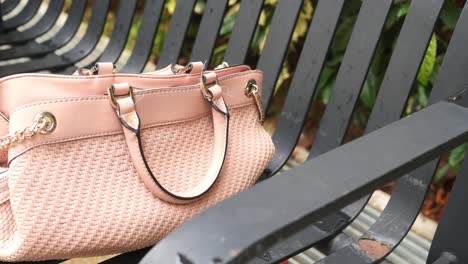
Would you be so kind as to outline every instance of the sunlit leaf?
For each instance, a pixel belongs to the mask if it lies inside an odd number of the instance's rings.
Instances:
[[[445,165],[437,171],[436,175],[435,176],[435,180],[438,181],[439,181],[447,174],[451,167],[447,164]]]
[[[449,157],[448,162],[450,165],[450,166],[454,167],[462,161],[464,157],[467,146],[468,145],[464,144],[457,147],[451,151]]]
[[[168,0],[170,1],[166,1],[166,5],[165,6],[168,12],[168,13],[172,15],[174,12],[176,5],[176,0]]]
[[[292,42],[294,43],[296,42],[302,37],[306,34],[308,28],[309,22],[307,19],[300,17],[299,16],[294,32],[292,36]]]
[[[285,80],[289,79],[291,76],[288,68],[287,67],[283,67],[277,81],[274,92],[276,94],[277,92],[280,88]]]
[[[263,9],[262,12],[261,12],[259,17],[258,24],[260,26],[265,26],[266,24],[267,19],[267,15],[265,11]]]
[[[303,4],[301,11],[296,24],[295,30],[292,37],[292,42],[294,43],[296,42],[302,37],[306,34],[311,17],[312,19],[313,7],[311,1],[305,1]]]
[[[204,10],[205,4],[205,2],[201,1],[197,1],[196,6],[195,4],[194,12],[197,14],[202,14]]]
[[[323,90],[321,94],[321,99],[324,104],[328,104],[328,103],[331,93],[332,88],[334,84],[334,81],[333,81],[328,84],[327,85]]]
[[[422,64],[418,74],[417,79],[419,83],[425,86],[427,86],[430,80],[431,80],[432,72],[433,71],[436,58],[437,46],[437,38],[435,34],[432,35],[432,36],[428,47]]]

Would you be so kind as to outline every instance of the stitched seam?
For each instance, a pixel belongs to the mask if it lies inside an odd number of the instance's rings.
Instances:
[[[95,101],[108,100],[108,96],[88,96],[90,97],[70,98],[65,98],[53,100],[34,103],[21,106],[13,110],[10,115],[11,115],[19,111],[35,107],[41,105],[59,103],[72,102]],[[142,95],[149,95],[159,93],[163,94],[176,93],[189,90],[193,90],[197,89],[199,85],[191,85],[187,86],[183,86],[182,88],[173,88],[169,87],[165,88],[155,88],[151,90],[141,91],[137,92],[135,96]],[[222,80],[227,80],[235,78],[239,76],[233,76],[233,77],[224,79]]]
[[[63,142],[67,142],[77,140],[90,138],[103,136],[112,135],[123,134],[123,131],[119,131],[115,130],[116,131],[108,131],[99,133],[89,134],[81,136],[64,138],[56,140],[43,142],[38,144],[34,144],[22,150],[15,154],[13,158],[9,160],[8,164],[16,158],[28,151],[36,147],[46,145],[50,145]],[[205,113],[198,116],[183,120],[172,121],[160,123],[146,125],[142,126],[141,130],[154,127],[174,124],[186,122],[201,118],[205,116],[209,115],[209,113]],[[229,108],[231,109],[237,109],[253,105],[253,103],[248,103],[250,104],[246,104],[239,106],[235,106]]]
[[[58,103],[80,102],[87,101],[102,101],[109,100],[107,96],[103,95],[105,96],[86,97],[74,98],[67,98],[59,99],[48,101],[44,101],[26,105],[19,107],[14,110],[13,110],[12,114],[16,112],[37,106],[42,105]],[[155,90],[144,92],[137,93],[136,96],[141,95],[160,93],[174,93],[183,91],[187,91],[187,89],[183,89],[177,88],[176,89],[172,89],[168,90],[168,89]]]
[[[129,77],[141,79],[157,80],[160,79],[162,80],[170,78],[183,78],[195,76],[196,75],[170,75],[166,76],[162,75],[157,75],[129,74],[125,74],[119,73],[121,74],[107,75],[96,75],[91,77],[87,76],[76,76],[72,75],[66,76],[61,76],[42,74],[20,74],[6,78],[0,79],[0,84],[1,84],[7,81],[22,78],[33,78],[42,80],[55,79],[70,80],[77,79],[75,80],[98,79],[105,79],[119,77]],[[227,77],[230,75],[236,75],[229,78],[225,78],[221,77],[218,79],[225,80],[241,76],[251,73],[263,73],[263,71],[257,70],[246,70],[246,71],[234,73],[226,76]]]

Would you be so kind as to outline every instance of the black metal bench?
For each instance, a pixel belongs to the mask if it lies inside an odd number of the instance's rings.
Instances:
[[[413,0],[400,32],[363,137],[341,146],[365,80],[391,6],[392,0],[371,0],[363,1],[316,137],[308,159],[304,164],[274,177],[288,160],[301,134],[340,17],[347,0],[320,0],[316,5],[313,18],[273,137],[277,153],[262,177],[262,182],[198,215],[165,238],[152,249],[145,249],[117,256],[103,263],[137,263],[141,258],[143,263],[278,263],[312,246],[321,245],[327,247],[329,255],[318,263],[385,263],[384,258],[399,244],[410,228],[419,212],[442,153],[468,140],[468,97],[466,93],[468,57],[468,5],[463,9],[429,99],[430,106],[400,120],[444,1],[440,0]],[[47,43],[38,44],[28,37],[15,37],[15,28],[31,18],[38,7],[29,5],[15,17],[3,22],[2,41],[14,43],[12,52],[0,51],[0,59],[28,56],[34,57],[30,62],[0,66],[0,75],[49,69],[58,72],[69,72],[74,63],[83,58],[94,49],[102,32],[110,0],[94,1],[88,30],[77,46],[60,56],[52,52],[67,43],[75,33],[83,16],[85,1],[72,0],[72,8],[63,30]],[[468,161],[465,161],[434,239],[427,263],[467,263],[468,255],[463,239],[468,233],[464,225],[464,205],[468,200],[468,192],[462,188],[467,185]],[[265,71],[263,102],[266,108],[270,107],[274,90],[302,4],[302,0],[279,0],[263,50],[256,67]],[[263,4],[263,0],[242,0],[224,60],[232,64],[244,63]],[[140,72],[147,64],[165,0],[147,0],[145,4],[143,17],[134,48],[122,72]],[[229,0],[207,0],[190,60],[210,60]],[[361,211],[372,191],[393,180],[398,181],[389,203],[375,224],[357,241],[341,232]],[[196,0],[178,0],[157,64],[161,67],[178,61]],[[98,60],[117,61],[124,48],[137,1],[121,1],[116,16],[119,30],[112,32],[110,44]],[[27,34],[32,36],[46,27],[38,27]],[[48,9],[56,11],[51,0]]]

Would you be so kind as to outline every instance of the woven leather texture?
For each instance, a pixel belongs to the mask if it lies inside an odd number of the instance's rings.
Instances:
[[[183,222],[204,209],[252,185],[273,157],[274,148],[271,138],[259,123],[257,110],[254,105],[230,109],[231,115],[227,153],[222,173],[212,189],[200,199],[185,205],[171,204],[155,198],[147,189],[134,169],[122,134],[77,140],[64,143],[38,146],[22,154],[11,162],[9,172],[10,201],[0,204],[0,260],[42,260],[114,254],[146,247],[154,244]],[[143,150],[150,166],[162,183],[171,190],[183,190],[193,187],[206,172],[211,153],[213,130],[211,116],[207,115],[196,119],[180,123],[142,129]]]

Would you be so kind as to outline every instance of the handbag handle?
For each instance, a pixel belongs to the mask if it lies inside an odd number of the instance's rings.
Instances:
[[[128,149],[133,163],[139,175],[149,190],[157,197],[168,202],[180,204],[188,203],[199,198],[208,191],[214,184],[220,175],[223,165],[227,149],[227,145],[229,124],[229,115],[227,107],[222,97],[222,88],[216,83],[207,89],[204,84],[216,79],[216,74],[210,71],[203,79],[201,87],[208,96],[205,96],[206,101],[210,104],[212,113],[214,133],[214,143],[212,149],[212,159],[207,173],[195,187],[187,191],[172,192],[163,186],[149,166],[144,154],[140,136],[140,119],[136,110],[132,87],[125,83],[115,84],[109,88],[109,92],[111,104],[115,109],[118,117],[122,125]]]

